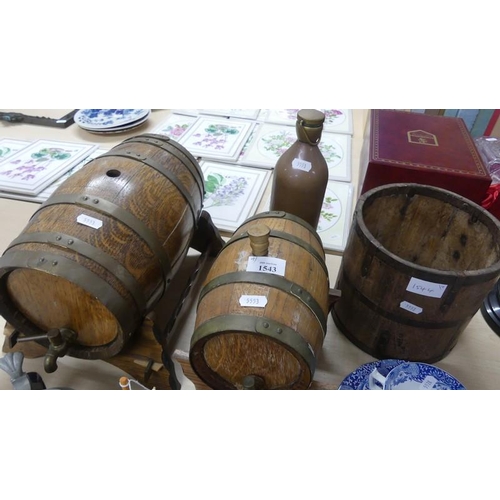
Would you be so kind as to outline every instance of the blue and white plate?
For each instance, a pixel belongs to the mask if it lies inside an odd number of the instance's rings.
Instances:
[[[81,109],[75,114],[74,119],[75,123],[86,130],[105,130],[124,126],[148,116],[151,111],[150,109]]]
[[[136,128],[140,126],[146,122],[150,116],[149,112],[147,115],[140,119],[130,123],[124,125],[102,129],[89,129],[85,128],[84,130],[87,132],[100,135],[115,134],[121,133],[123,132],[127,132]]]
[[[408,390],[422,389],[433,390],[465,390],[466,388],[455,378],[445,371],[429,364],[390,359],[377,361],[365,364],[361,366],[346,377],[339,386],[339,390],[369,390],[369,376],[376,368],[386,379],[386,390],[395,390],[399,389]]]

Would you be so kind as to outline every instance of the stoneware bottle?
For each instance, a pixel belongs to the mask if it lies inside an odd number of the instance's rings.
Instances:
[[[298,216],[310,224],[313,228],[317,229],[328,180],[328,165],[318,146],[321,138],[325,116],[321,111],[312,109],[303,109],[298,112],[296,125],[297,141],[278,159],[274,171],[270,207],[271,211],[283,211]]]

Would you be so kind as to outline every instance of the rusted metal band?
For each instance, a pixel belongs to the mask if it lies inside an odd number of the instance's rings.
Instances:
[[[200,190],[201,199],[203,199],[205,193],[204,186],[204,178],[203,173],[198,163],[191,153],[185,148],[175,141],[170,139],[169,137],[158,134],[145,134],[127,139],[121,143],[142,143],[150,145],[152,144],[167,152],[181,161],[191,173],[194,178],[198,180],[197,184]]]
[[[125,152],[113,152],[114,150],[109,151],[98,158],[109,158],[113,157],[122,158],[138,161],[157,171],[169,180],[176,187],[187,203],[189,207],[193,217],[194,226],[196,226],[201,210],[201,202],[200,204],[200,208],[197,212],[193,199],[188,191],[179,179],[174,173],[165,168],[164,165],[138,153],[133,153],[129,151]]]
[[[222,275],[215,278],[206,284],[201,291],[198,301],[198,305],[206,295],[218,287],[235,283],[244,283],[268,286],[282,291],[295,297],[307,307],[313,313],[321,327],[323,332],[323,338],[326,334],[327,322],[327,318],[319,304],[309,292],[303,288],[281,276],[266,273],[238,271]]]
[[[45,252],[19,250],[10,254],[6,254],[0,257],[0,311],[7,321],[27,334],[38,335],[46,333],[26,319],[15,306],[7,290],[7,283],[6,274],[18,269],[34,269],[64,279],[78,286],[92,295],[114,315],[121,327],[125,337],[130,338],[133,333],[137,316],[135,307],[129,307],[124,298],[106,281],[88,269],[70,259]],[[109,355],[117,354],[123,346],[123,342],[117,342],[109,351]],[[19,324],[23,325],[21,330]]]
[[[313,226],[301,218],[292,214],[282,211],[266,211],[268,212],[263,212],[251,217],[244,222],[235,232],[236,235],[241,227],[245,225],[249,222],[257,220],[264,218],[276,218],[288,220],[292,221],[302,226],[308,230],[316,239],[323,249],[323,243],[319,235]]]
[[[319,254],[315,248],[308,243],[301,239],[291,234],[279,231],[271,230],[269,237],[272,237],[288,241],[304,249],[316,259],[323,269],[328,278],[328,269],[326,265],[325,259]],[[234,236],[226,243],[226,247],[233,243],[244,239],[249,238],[247,231],[238,235]]]
[[[414,184],[393,184],[375,188],[361,196],[357,204],[353,218],[353,231],[359,238],[367,253],[371,254],[374,258],[396,270],[420,279],[447,284],[454,284],[458,275],[461,280],[461,286],[466,286],[484,283],[497,278],[500,271],[500,259],[491,267],[477,270],[451,271],[440,270],[422,266],[406,260],[391,252],[374,237],[366,225],[363,216],[364,210],[368,208],[379,198],[396,194],[400,195],[405,194],[407,202],[401,210],[406,211],[409,204],[414,196],[427,196],[439,201],[443,201],[458,209],[463,210],[470,215],[469,223],[481,222],[492,232],[497,232],[500,228],[499,224],[495,217],[480,207],[475,208],[469,200],[453,193],[440,188]],[[343,254],[348,256],[349,250],[348,246]],[[474,209],[474,214],[468,211]]]
[[[312,380],[316,367],[316,359],[313,348],[298,332],[278,322],[265,318],[253,316],[239,315],[225,315],[210,319],[198,326],[195,331],[191,339],[191,349],[197,350],[204,360],[202,345],[213,336],[230,332],[236,332],[263,335],[289,348],[300,356],[309,368]]]
[[[101,266],[122,282],[124,286],[134,299],[140,314],[144,314],[147,308],[147,300],[140,285],[134,276],[121,264],[114,258],[102,250],[91,245],[73,236],[61,233],[38,232],[36,233],[24,233],[14,240],[10,244],[6,251],[18,245],[29,243],[43,243],[70,250],[80,256],[87,258]],[[55,260],[59,256],[53,256]]]
[[[454,328],[463,324],[463,319],[459,321],[450,321],[437,323],[435,322],[427,322],[414,320],[410,318],[404,318],[388,311],[380,307],[365,296],[355,287],[345,271],[344,269],[342,272],[342,280],[348,284],[349,288],[358,300],[378,315],[384,317],[384,318],[394,322],[415,328],[428,329],[441,329]]]
[[[162,269],[165,285],[170,278],[171,268],[171,262],[156,234],[139,219],[129,212],[105,199],[93,196],[85,195],[67,194],[69,195],[54,195],[50,197],[32,217],[41,210],[50,206],[62,204],[72,204],[88,208],[106,215],[119,221],[132,230],[145,241],[159,262]]]

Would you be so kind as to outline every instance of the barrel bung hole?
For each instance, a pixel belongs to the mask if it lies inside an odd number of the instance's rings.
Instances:
[[[113,169],[108,171],[107,171],[106,175],[109,177],[114,178],[118,177],[122,174],[121,173],[119,170]]]

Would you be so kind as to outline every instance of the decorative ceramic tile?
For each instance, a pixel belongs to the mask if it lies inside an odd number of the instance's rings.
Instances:
[[[25,147],[31,144],[31,142],[14,139],[3,138],[5,139],[0,139],[0,161],[2,161],[9,157],[18,152]]]
[[[55,141],[38,140],[6,159],[0,162],[0,191],[31,195],[37,195],[58,178],[98,148],[96,145]]]
[[[96,149],[88,156],[64,174],[40,193],[33,196],[20,194],[1,192],[0,190],[0,197],[25,201],[41,203],[45,202],[55,191],[60,185],[72,175],[92,160],[109,151],[105,149]]]
[[[329,181],[326,190],[319,222],[316,230],[322,241],[324,248],[331,251],[342,253],[345,249],[352,221],[353,199],[353,184],[344,182]],[[264,206],[263,211],[270,211],[270,198]]]
[[[353,129],[352,110],[346,109],[319,109],[325,114],[324,131],[353,135]],[[297,114],[300,109],[270,109],[266,118],[267,122],[288,125],[295,125],[297,118]]]
[[[239,164],[271,169],[275,168],[276,163],[283,153],[288,150],[297,139],[295,127],[265,123],[256,128],[252,142],[246,146],[244,153],[239,160]],[[352,138],[348,135],[323,132],[319,147],[328,164],[329,172],[329,179],[350,182],[351,178],[351,148]]]
[[[178,141],[182,136],[196,120],[196,117],[186,115],[176,114],[172,114],[164,121],[160,125],[154,129],[152,133],[157,134],[164,135],[176,141]]]
[[[171,109],[172,113],[176,114],[180,114],[182,115],[198,117],[199,115],[200,110],[198,109]]]
[[[343,182],[329,181],[326,191],[317,232],[321,238],[325,249],[335,251],[344,252],[351,225],[352,217],[353,189],[352,184]]]
[[[85,158],[54,182],[38,195],[41,201],[45,201],[48,197],[52,195],[57,188],[66,180],[72,175],[86,165],[91,161],[96,158],[109,151],[106,149],[98,149],[93,151],[90,155]]]
[[[260,113],[261,109],[202,109],[198,111],[202,115],[210,115],[227,117],[232,118],[236,118],[257,119]]]
[[[180,138],[179,143],[189,150],[193,156],[206,159],[226,161],[232,162],[237,160],[245,144],[255,125],[253,121],[211,117],[206,116],[198,118],[184,135]]]
[[[216,226],[221,230],[233,232],[247,219],[255,214],[269,181],[270,172],[265,170],[207,161],[199,163],[204,174],[206,194],[203,207],[211,216]]]

